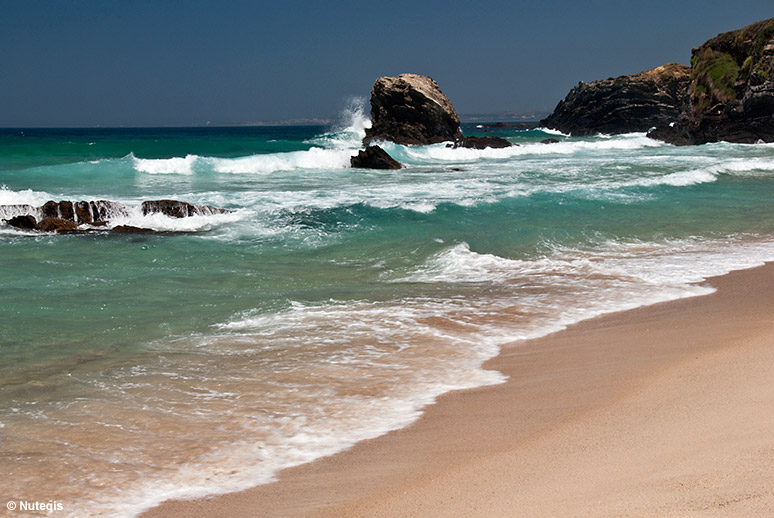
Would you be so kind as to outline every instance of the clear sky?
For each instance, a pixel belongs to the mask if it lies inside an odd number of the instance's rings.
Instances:
[[[774,0],[553,0],[339,1],[141,0],[0,0],[0,127],[63,126],[136,126],[234,124],[302,118],[329,118],[341,110],[352,96],[367,97],[376,77],[410,72],[433,76],[461,114],[525,110],[551,110],[575,83],[642,71],[672,61],[688,63],[691,49],[714,35],[774,16]]]

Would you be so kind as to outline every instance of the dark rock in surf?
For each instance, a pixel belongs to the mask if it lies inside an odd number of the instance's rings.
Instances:
[[[493,128],[497,129],[504,128],[531,129],[537,128],[537,124],[533,123],[515,123],[498,122],[490,124],[482,124],[481,127],[486,128]]]
[[[558,139],[554,138],[548,138],[541,141],[540,142],[544,144],[553,144],[561,142]]]
[[[682,129],[677,127],[675,123],[667,125],[662,125],[651,129],[647,134],[648,137],[656,140],[660,140],[671,144],[681,146],[694,144],[693,139],[689,136],[687,132]]]
[[[129,207],[119,203],[105,200],[71,202],[67,201],[56,202],[52,200],[37,208],[29,205],[0,205],[0,216],[12,216],[1,220],[12,227],[49,232],[72,232],[78,230],[84,232],[89,230],[79,225],[91,227],[104,227],[114,218],[130,216]],[[205,205],[196,205],[174,200],[156,200],[143,202],[142,207],[142,214],[162,213],[168,216],[179,218],[197,215],[206,215],[227,213],[227,210]],[[38,223],[36,216],[42,216]],[[126,231],[119,228],[118,232]]]
[[[104,224],[114,218],[119,217],[125,217],[129,215],[129,211],[128,207],[120,203],[107,200],[97,200],[88,202],[90,208],[92,220],[92,225]]]
[[[10,226],[16,228],[24,230],[38,230],[38,225],[37,221],[35,217],[31,215],[20,215],[2,221],[6,222]]]
[[[51,232],[64,233],[76,231],[78,226],[74,221],[66,219],[53,217],[47,217],[38,222],[37,229],[46,232]]]
[[[351,157],[350,162],[352,168],[376,169],[393,170],[402,168],[402,165],[391,157],[388,153],[378,146],[372,145],[363,150],[359,151],[358,155]]]
[[[52,200],[45,203],[40,209],[41,214],[44,219],[47,218],[61,219],[75,222],[75,211],[73,202],[69,201],[64,201],[56,202]]]
[[[167,216],[177,218],[188,217],[196,215],[207,215],[227,213],[227,210],[205,205],[195,205],[185,202],[174,200],[152,200],[143,202],[141,207],[143,215],[161,213]]]
[[[459,147],[476,149],[497,148],[506,148],[515,145],[503,138],[491,136],[479,137],[472,136],[470,137],[465,137],[455,143],[455,147]]]
[[[156,232],[152,229],[146,228],[133,226],[129,225],[119,225],[112,228],[112,232],[121,233],[151,233]]]
[[[415,74],[402,74],[396,77],[380,77],[374,84],[370,97],[372,127],[366,130],[366,135],[363,143],[367,146],[375,140],[384,140],[405,145],[425,145],[449,141],[456,142],[462,139],[460,128],[460,119],[450,100],[443,94],[435,81],[428,77]]]
[[[74,209],[75,221],[80,224],[88,224],[92,223],[93,219],[91,213],[91,208],[89,203],[85,201],[82,201],[74,203]]]
[[[74,203],[70,201],[48,201],[39,209],[41,214],[45,218],[49,217],[63,219],[75,222],[79,224],[93,224],[99,222],[106,222],[115,217],[127,216],[129,213],[127,207],[122,204],[105,200],[97,200],[95,201],[80,201]]]

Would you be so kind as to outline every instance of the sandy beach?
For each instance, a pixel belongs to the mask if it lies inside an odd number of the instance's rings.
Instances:
[[[718,291],[708,296],[685,299],[596,318],[543,338],[509,345],[486,366],[508,375],[507,384],[446,394],[411,427],[360,444],[343,453],[282,472],[278,482],[238,493],[187,502],[168,502],[142,515],[146,517],[282,517],[313,516],[317,517],[628,516],[774,516],[774,381],[774,264],[709,280]]]

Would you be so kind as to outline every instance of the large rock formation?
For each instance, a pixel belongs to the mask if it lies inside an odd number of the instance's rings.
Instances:
[[[721,34],[692,50],[691,67],[691,82],[684,100],[682,113],[676,124],[657,128],[650,136],[677,144],[699,144],[721,140],[740,143],[774,142],[774,18],[747,26],[742,29]]]
[[[553,113],[541,122],[543,126],[576,136],[601,133],[614,134],[642,131],[647,131],[655,126],[666,125],[676,121],[679,117],[689,81],[690,67],[675,63],[671,63],[660,67],[635,74],[586,83],[580,83],[572,89],[564,100],[559,102]]]
[[[460,119],[450,100],[443,94],[434,80],[428,77],[415,74],[402,74],[396,77],[382,77],[376,80],[370,96],[372,127],[367,129],[363,144],[369,147],[374,140],[384,140],[405,145],[423,145],[450,142],[449,147],[462,147],[479,149],[508,147],[512,145],[509,141],[498,137],[463,137],[460,128]],[[351,158],[352,167],[376,167],[356,164],[367,164],[377,157],[377,151],[366,149],[366,155],[361,151],[359,155]],[[398,168],[393,163],[391,167],[385,167],[388,161],[381,161],[385,157],[379,153],[378,168]]]
[[[364,143],[367,147],[373,140],[385,140],[404,145],[424,145],[450,141],[455,142],[462,139],[460,128],[460,119],[454,107],[447,97],[443,94],[434,80],[428,77],[415,74],[402,74],[396,77],[382,77],[376,80],[370,97],[372,127],[366,131]]]

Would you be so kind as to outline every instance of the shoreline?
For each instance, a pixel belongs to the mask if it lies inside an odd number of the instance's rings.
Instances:
[[[542,338],[507,344],[484,366],[507,375],[507,383],[444,394],[413,425],[361,443],[343,452],[282,471],[277,482],[234,493],[188,501],[168,501],[143,513],[142,517],[299,516],[512,516],[514,512],[527,516],[690,516],[709,513],[721,516],[771,515],[774,510],[774,391],[769,367],[774,365],[774,296],[774,263],[736,272],[704,281],[718,290],[714,293],[598,316]]]

